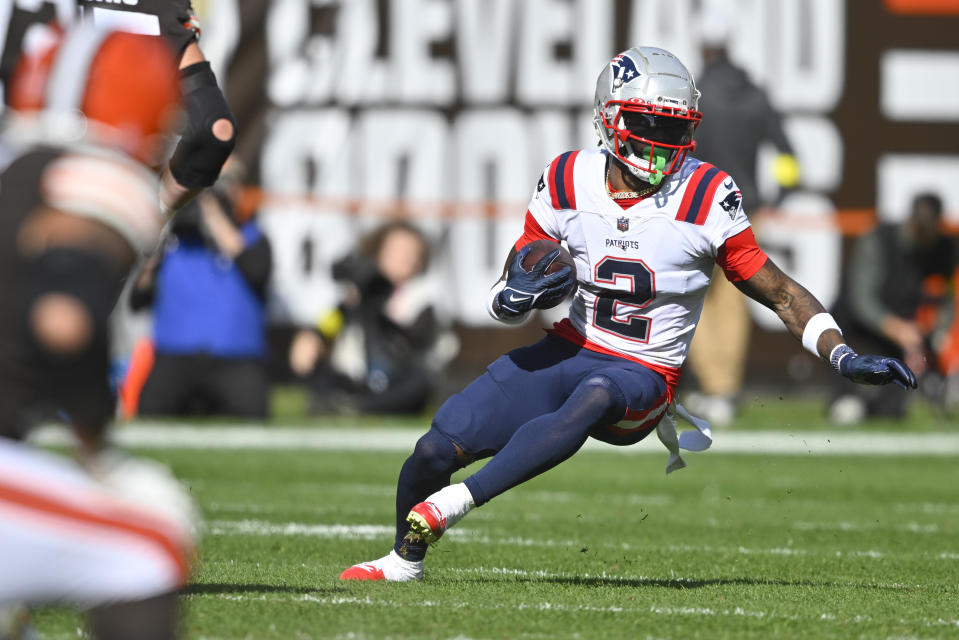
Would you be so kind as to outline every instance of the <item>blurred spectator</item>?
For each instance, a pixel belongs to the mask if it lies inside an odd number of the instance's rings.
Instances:
[[[451,335],[444,332],[434,304],[432,282],[424,275],[428,266],[429,244],[421,231],[410,223],[398,221],[381,226],[363,239],[357,249],[334,264],[332,270],[334,279],[348,286],[342,305],[319,320],[316,330],[301,331],[294,340],[291,350],[291,367],[301,375],[309,373],[318,361],[313,373],[314,399],[312,409],[317,412],[334,411],[369,413],[415,413],[423,410],[430,395],[436,370],[450,358]],[[361,363],[353,372],[344,371],[351,367],[336,365],[345,360]]]
[[[697,130],[694,154],[697,158],[724,168],[735,179],[741,190],[742,205],[750,218],[771,209],[772,203],[762,201],[757,185],[757,159],[760,145],[767,141],[779,151],[772,170],[780,188],[794,188],[798,182],[799,166],[783,130],[780,116],[772,107],[764,92],[751,81],[745,71],[732,63],[726,47],[733,34],[733,24],[728,14],[707,8],[700,17],[699,26],[704,68],[697,80],[697,87],[701,90],[700,109],[706,115]],[[688,400],[689,407],[717,426],[729,425],[735,417],[737,400],[742,386],[751,325],[746,299],[722,274],[717,266],[707,294],[699,324],[690,348],[688,363],[698,382],[701,393],[691,395]]]
[[[268,407],[268,384],[265,365],[265,290],[272,267],[271,245],[254,218],[244,221],[237,220],[235,205],[239,193],[242,170],[237,161],[230,159],[215,187],[199,196],[176,215],[167,249],[140,272],[129,300],[134,311],[153,304],[155,360],[139,401],[140,416],[209,415],[266,418]]]
[[[919,377],[934,373],[937,360],[936,351],[942,346],[952,318],[948,284],[957,266],[957,251],[954,242],[941,231],[942,203],[937,195],[925,192],[914,199],[908,219],[901,224],[882,224],[870,233],[860,238],[854,247],[840,299],[834,314],[849,340],[866,350],[880,349],[904,360]],[[867,417],[903,418],[906,407],[906,393],[901,389],[889,387],[878,393],[862,393],[858,387],[841,384],[829,405],[829,417],[837,423],[851,424]]]

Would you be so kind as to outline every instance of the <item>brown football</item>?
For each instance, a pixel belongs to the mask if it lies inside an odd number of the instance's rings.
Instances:
[[[532,242],[527,245],[530,249],[529,253],[524,257],[522,264],[523,268],[529,273],[532,269],[541,258],[555,249],[559,249],[560,253],[550,266],[546,269],[546,275],[552,274],[559,270],[564,266],[569,266],[572,270],[575,278],[576,267],[571,254],[557,242],[546,239],[540,239]]]

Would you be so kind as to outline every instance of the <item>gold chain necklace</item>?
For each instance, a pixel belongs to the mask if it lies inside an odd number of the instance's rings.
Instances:
[[[609,171],[607,170],[605,181],[606,190],[609,197],[615,200],[632,199],[643,197],[658,189],[658,185],[652,185],[638,192],[636,191],[613,191],[609,178]]]

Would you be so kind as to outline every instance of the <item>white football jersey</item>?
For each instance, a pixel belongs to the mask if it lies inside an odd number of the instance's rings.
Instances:
[[[749,229],[750,224],[742,208],[739,189],[729,175],[709,164],[688,157],[678,172],[666,177],[659,191],[625,210],[609,196],[606,186],[607,154],[601,150],[583,150],[564,153],[549,164],[529,205],[525,233],[517,247],[541,236],[565,242],[576,264],[579,286],[566,319],[552,331],[589,348],[639,361],[664,374],[673,388],[686,356],[718,256],[725,262],[725,241]],[[745,275],[740,262],[737,279],[747,279],[765,263],[765,257],[755,244],[750,230],[751,259]]]

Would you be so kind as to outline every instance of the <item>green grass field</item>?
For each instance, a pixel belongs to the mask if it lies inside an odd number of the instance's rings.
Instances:
[[[194,493],[204,512],[207,527],[193,581],[183,597],[187,638],[410,638],[959,638],[959,513],[957,456],[741,455],[710,452],[688,456],[689,468],[664,476],[665,450],[654,440],[638,445],[652,453],[634,456],[584,451],[554,470],[474,511],[429,553],[426,580],[416,584],[340,583],[336,576],[350,564],[382,556],[391,546],[395,480],[404,452],[152,449],[142,453],[169,463]],[[76,638],[82,619],[63,608],[37,611],[35,622],[41,637]]]

